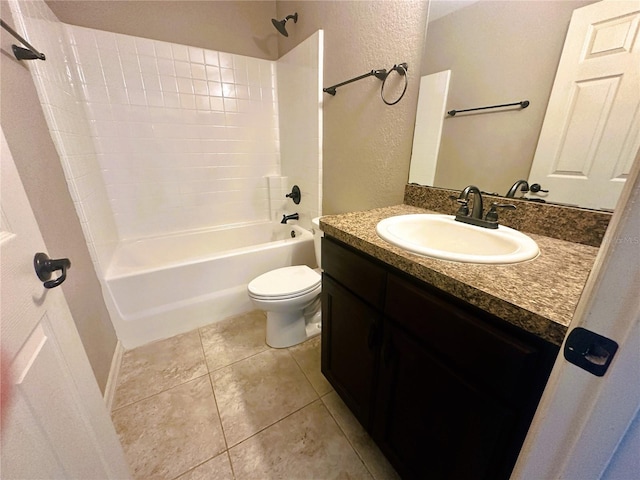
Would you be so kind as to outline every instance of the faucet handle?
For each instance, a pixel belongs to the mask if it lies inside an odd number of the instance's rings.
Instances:
[[[468,204],[469,200],[467,199],[461,198],[458,196],[454,195],[450,195],[449,198],[450,200],[455,201],[459,204],[459,208],[457,212],[456,211],[456,215],[462,215],[467,216],[469,215],[469,211]]]
[[[502,208],[511,210],[515,210],[516,206],[512,204],[501,204],[493,201],[490,208],[485,217],[485,221],[498,222],[498,217],[497,208]]]
[[[468,204],[469,200],[467,199],[463,199],[457,198],[456,200],[459,205],[460,205],[458,210],[455,215],[461,215],[468,216],[469,214],[469,209]]]

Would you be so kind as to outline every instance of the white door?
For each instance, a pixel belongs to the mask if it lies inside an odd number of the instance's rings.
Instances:
[[[572,332],[577,327],[582,327],[617,342],[619,347],[603,377],[595,376],[565,360],[562,350],[557,359],[512,476],[513,480],[563,479],[570,480],[588,480],[595,479],[628,480],[640,478],[640,298],[638,294],[640,290],[640,216],[637,209],[640,204],[640,161],[633,166],[589,277],[568,330]]]
[[[0,127],[1,199],[0,207],[1,213],[0,236],[1,294],[0,345],[2,356],[2,380],[0,448],[0,478],[5,479],[91,479],[130,478],[123,452],[88,361],[61,289],[45,289],[33,270],[33,258],[36,252],[45,252],[45,246],[4,136]],[[67,274],[74,275],[71,268]]]
[[[640,36],[638,32],[640,24],[640,1],[605,0],[576,10],[572,16],[529,177],[529,184],[539,183],[550,193],[542,194],[546,200],[561,203],[574,204],[590,208],[613,209],[621,191],[640,146]]]

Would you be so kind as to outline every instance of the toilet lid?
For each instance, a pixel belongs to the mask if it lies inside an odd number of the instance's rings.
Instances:
[[[306,293],[318,287],[321,282],[321,278],[320,274],[305,265],[285,267],[270,271],[257,277],[248,284],[248,289],[251,294],[261,297],[280,297]]]

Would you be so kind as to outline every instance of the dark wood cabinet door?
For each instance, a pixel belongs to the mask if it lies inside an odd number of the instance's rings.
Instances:
[[[323,278],[322,297],[322,347],[321,370],[347,405],[365,428],[369,429],[373,404],[373,392],[376,361],[376,332],[380,322],[380,314],[325,274]]]
[[[377,392],[377,408],[373,423],[373,434],[375,440],[404,479],[491,479],[508,478],[508,472],[504,470],[504,448],[514,424],[514,413],[497,399],[487,395],[442,364],[423,347],[402,330],[389,322],[385,322],[380,363],[380,376]]]

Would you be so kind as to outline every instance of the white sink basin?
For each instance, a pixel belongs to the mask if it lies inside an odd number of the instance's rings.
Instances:
[[[500,225],[496,230],[466,224],[454,220],[454,216],[434,214],[410,214],[390,217],[379,222],[376,229],[379,236],[387,242],[416,254],[439,259],[459,262],[489,264],[508,264],[521,262],[535,258],[539,252],[536,242],[526,235],[516,230]]]

